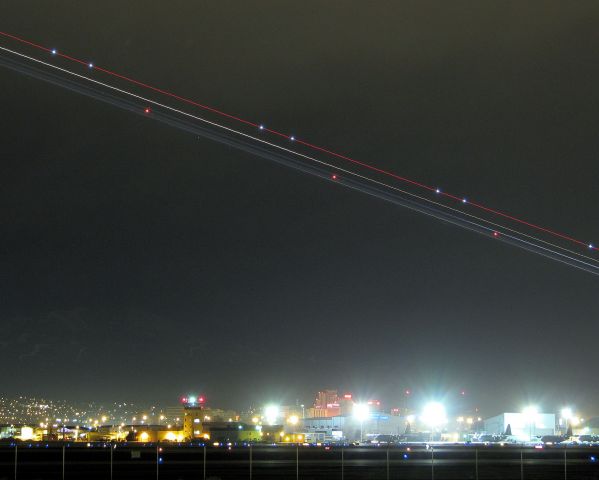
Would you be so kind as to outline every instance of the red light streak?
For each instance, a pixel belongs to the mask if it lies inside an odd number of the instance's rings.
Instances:
[[[104,73],[141,87],[230,119],[257,128],[261,130],[297,143],[309,148],[355,164],[367,169],[426,190],[492,214],[559,238],[581,245],[590,250],[595,250],[599,248],[565,234],[524,220],[499,210],[488,207],[478,203],[468,201],[464,198],[449,193],[443,192],[438,189],[409,178],[401,176],[395,173],[355,159],[350,157],[299,139],[295,137],[227,113],[217,109],[176,94],[93,64],[46,47],[14,35],[0,31],[0,35],[49,53],[55,57],[60,57]],[[336,181],[336,175],[331,178]]]

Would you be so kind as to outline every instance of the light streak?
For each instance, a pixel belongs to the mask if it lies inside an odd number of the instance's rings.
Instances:
[[[206,132],[196,125],[187,123],[178,118],[167,117],[162,111],[158,116],[155,111],[151,117],[178,128],[200,134],[208,138],[232,145],[263,157],[324,178],[331,178],[330,170],[335,170],[348,174],[341,184],[379,198],[420,212],[476,232],[486,234],[525,249],[595,274],[599,274],[599,268],[594,259],[534,237],[494,223],[410,192],[337,166],[248,134],[125,90],[6,48],[0,47],[4,51],[76,78],[141,101],[144,105],[151,104],[178,115],[196,120],[251,141],[309,161],[327,168],[318,170],[276,154],[222,136],[211,132]],[[123,99],[109,96],[105,93],[93,92],[87,87],[78,86],[72,81],[59,78],[47,78],[48,74],[39,72],[35,73],[9,63],[3,63],[10,68],[110,103],[137,113],[142,111],[139,105]],[[573,254],[575,258],[547,247],[552,247]],[[411,197],[411,199],[393,196],[392,192],[399,193]],[[498,227],[503,231],[501,237],[494,227]],[[590,263],[575,257],[581,257],[591,261]],[[335,180],[339,180],[338,174],[333,174]],[[417,203],[426,202],[429,206]],[[371,186],[365,185],[364,181],[368,182]],[[458,218],[458,215],[469,218]],[[533,241],[528,241],[521,237],[527,238]],[[514,235],[506,233],[511,231]],[[543,243],[546,247],[538,244]]]
[[[463,198],[440,190],[409,178],[401,176],[395,173],[355,159],[286,134],[273,129],[266,128],[264,125],[255,123],[227,113],[209,106],[175,94],[166,90],[155,87],[140,81],[71,56],[61,53],[15,35],[0,31],[0,35],[69,60],[81,64],[139,86],[203,109],[250,126],[257,127],[261,130],[296,142],[307,147],[349,162],[420,188],[435,192],[445,197],[501,217],[528,227],[588,248],[592,250],[598,250],[593,245],[565,234],[524,220],[502,211],[485,206],[479,203],[470,202]]]

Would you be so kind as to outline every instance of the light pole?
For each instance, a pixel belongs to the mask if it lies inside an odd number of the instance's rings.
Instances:
[[[360,422],[360,443],[364,442],[363,441],[363,426],[364,420],[368,419],[370,415],[369,406],[363,403],[354,404],[353,409],[353,414],[354,418]]]
[[[535,426],[538,415],[538,408],[534,406],[529,406],[524,409],[522,413],[526,422],[528,423],[529,427],[529,441],[532,441],[533,435],[533,427]]]
[[[430,439],[431,441],[435,439],[433,437],[435,428],[447,423],[447,419],[446,412],[444,405],[438,402],[428,402],[424,407],[421,417],[422,421],[429,426],[431,430]]]

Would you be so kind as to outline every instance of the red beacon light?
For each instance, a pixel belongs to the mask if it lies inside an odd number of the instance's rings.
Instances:
[[[493,233],[493,237],[498,238],[500,234],[498,233],[500,232],[494,231]]]
[[[150,107],[146,107],[144,110],[144,113],[147,114],[151,113],[151,111]]]
[[[332,174],[331,177],[331,179],[335,181],[339,179],[337,178],[339,178],[337,174]]]

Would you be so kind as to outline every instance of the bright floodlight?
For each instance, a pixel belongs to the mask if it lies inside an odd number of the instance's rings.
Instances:
[[[441,425],[447,423],[447,418],[445,409],[444,405],[438,402],[429,402],[424,406],[421,417],[422,421],[426,424],[432,427],[436,427]]]
[[[527,423],[534,423],[536,420],[538,416],[538,408],[535,406],[529,406],[523,409],[522,414],[524,417]]]
[[[292,415],[288,417],[287,422],[292,425],[297,425],[299,421],[299,417],[296,415]]]
[[[269,405],[264,408],[264,415],[267,421],[270,425],[274,425],[276,422],[280,414],[279,407],[275,405]]]
[[[370,417],[370,410],[368,405],[364,403],[357,403],[353,405],[353,410],[352,412],[354,417],[358,420],[362,422]]]
[[[569,420],[573,417],[573,413],[571,408],[567,407],[561,409],[561,417],[565,420]]]

